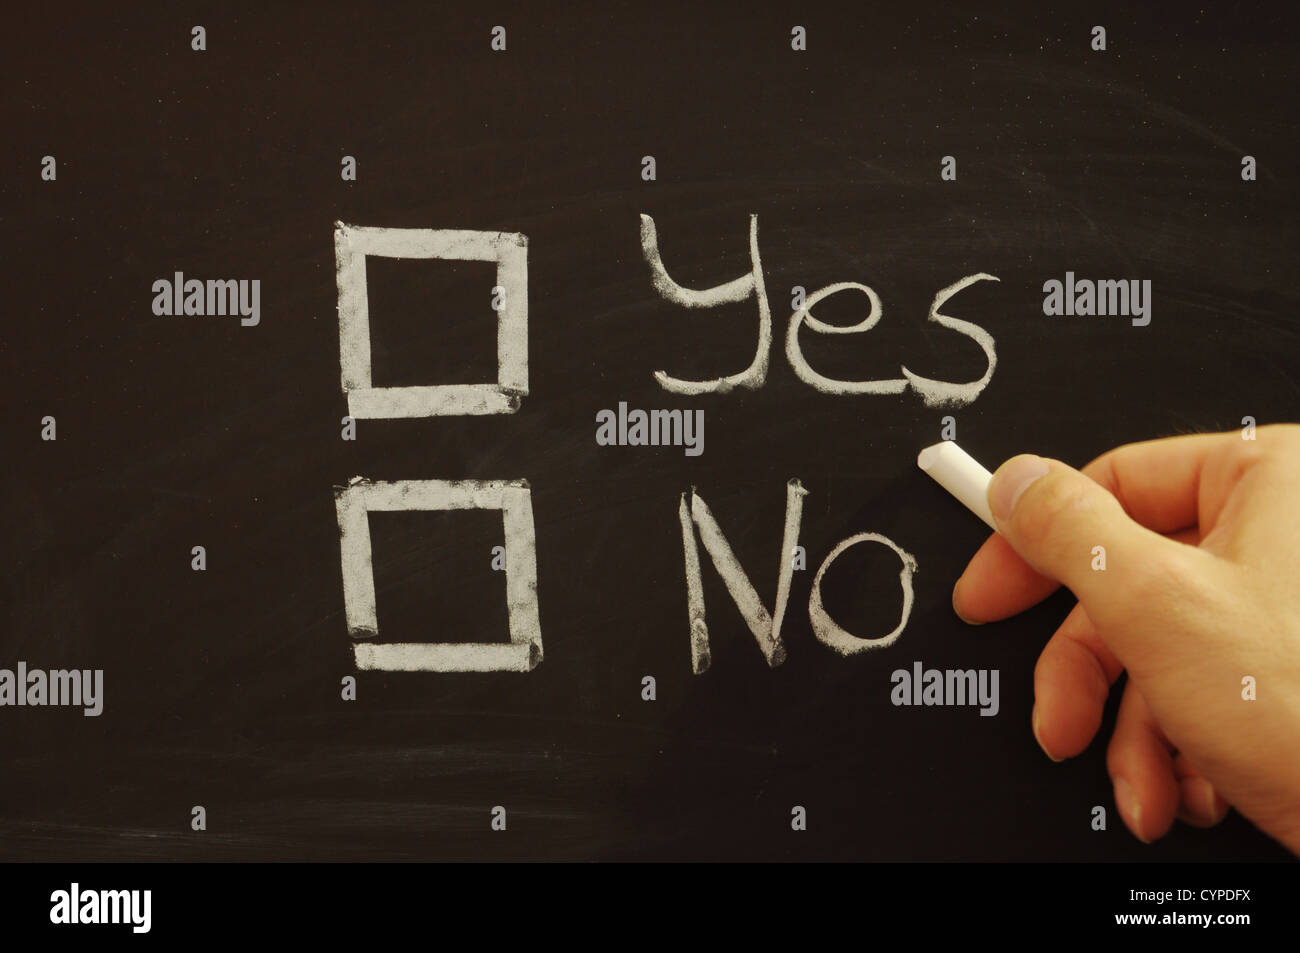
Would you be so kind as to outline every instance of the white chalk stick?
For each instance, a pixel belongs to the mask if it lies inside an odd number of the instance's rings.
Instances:
[[[917,465],[996,532],[997,527],[987,501],[987,491],[993,475],[952,441],[944,441],[921,450],[917,459]]]

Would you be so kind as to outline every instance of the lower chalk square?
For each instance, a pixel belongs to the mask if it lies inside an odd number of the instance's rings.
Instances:
[[[525,481],[474,481],[410,480],[394,482],[371,482],[358,477],[335,490],[339,529],[345,615],[349,635],[354,639],[372,639],[379,635],[370,522],[371,513],[425,511],[498,510],[502,513],[503,548],[509,643],[447,642],[419,643],[398,642],[354,644],[354,656],[358,669],[425,672],[532,671],[544,658],[537,600],[536,544],[530,489]]]
[[[540,662],[542,657],[540,646],[532,642],[516,643],[363,643],[354,645],[354,658],[358,670],[430,672],[532,671]]]

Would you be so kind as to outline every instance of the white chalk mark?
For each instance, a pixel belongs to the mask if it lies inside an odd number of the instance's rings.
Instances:
[[[509,628],[511,641],[519,645],[529,645],[535,656],[534,665],[542,661],[543,653],[538,607],[535,525],[531,504],[531,491],[527,485],[506,485],[502,491],[503,524],[506,555],[506,590]]]
[[[711,661],[702,584],[702,576],[694,528],[688,507],[689,493],[681,496],[679,507],[679,520],[681,528],[687,589],[687,601],[692,667],[694,673],[699,674],[707,670]]]
[[[908,622],[914,599],[912,577],[918,568],[916,559],[885,536],[873,533],[859,533],[840,542],[826,557],[815,576],[809,600],[809,616],[814,635],[822,642],[842,655],[849,655],[875,648],[887,647],[897,640]],[[876,639],[866,639],[854,636],[837,624],[825,610],[821,590],[822,579],[828,568],[840,554],[852,546],[868,541],[880,543],[892,549],[899,557],[902,564],[899,575],[903,594],[902,609],[899,623],[889,634]]]
[[[464,644],[389,643],[383,644],[359,643],[353,646],[356,666],[359,670],[442,672],[531,671],[540,661],[540,655],[531,644],[498,643]]]
[[[373,638],[377,633],[377,614],[373,575],[372,548],[364,491],[353,494],[353,486],[334,492],[340,533],[342,575],[346,625],[349,633],[353,638]]]
[[[944,441],[921,450],[917,459],[918,466],[996,532],[997,528],[987,500],[987,491],[992,478],[992,474],[952,441]]]
[[[787,483],[786,515],[780,554],[777,594],[773,613],[769,614],[722,532],[713,515],[701,497],[692,491],[690,495],[690,514],[705,548],[746,623],[755,637],[770,667],[776,667],[785,660],[785,650],[779,633],[786,609],[793,571],[792,562],[784,556],[798,544],[803,498],[808,493],[796,478]],[[700,564],[690,524],[686,517],[687,500],[684,494],[678,511],[682,529],[688,598],[688,610],[691,627],[692,667],[697,674],[708,668],[710,657]]]
[[[808,493],[796,478],[787,482],[787,500],[786,517],[783,532],[777,592],[773,620],[773,633],[778,639],[787,606],[793,571],[793,561],[787,557],[798,545],[801,520],[803,497]]]
[[[825,334],[843,334],[864,333],[876,325],[883,315],[882,303],[875,291],[868,286],[854,282],[839,282],[819,289],[808,296],[803,306],[791,315],[787,331],[786,348],[787,359],[800,379],[822,393],[838,395],[865,394],[897,394],[906,391],[909,382],[904,378],[867,381],[845,381],[827,377],[814,370],[804,357],[799,341],[799,330],[806,324],[811,330]],[[854,325],[840,326],[827,324],[815,318],[812,313],[813,306],[828,296],[847,290],[856,290],[866,295],[870,303],[870,310],[862,321]]]
[[[938,313],[939,309],[952,297],[967,287],[980,281],[1001,281],[997,277],[984,273],[978,273],[961,279],[937,293],[929,310],[929,319],[969,337],[979,344],[987,360],[987,368],[980,380],[964,383],[954,383],[935,380],[916,375],[904,366],[900,369],[927,406],[962,406],[973,402],[992,378],[996,364],[995,343],[991,334],[976,324]]]
[[[725,393],[737,387],[756,389],[763,385],[767,373],[771,343],[771,316],[766,294],[758,245],[756,213],[750,215],[749,240],[751,267],[750,273],[721,285],[702,290],[684,288],[671,278],[664,267],[658,245],[657,231],[653,219],[644,213],[640,215],[640,231],[643,256],[650,268],[652,283],[660,295],[670,302],[689,308],[708,308],[727,303],[741,302],[752,294],[757,301],[759,316],[758,342],[754,359],[747,369],[739,373],[706,381],[688,381],[672,377],[662,370],[655,371],[654,377],[666,391],[684,394]]]
[[[755,286],[755,277],[752,271],[725,284],[702,290],[688,289],[675,282],[667,273],[658,247],[657,230],[652,217],[642,212],[640,216],[641,230],[641,240],[643,255],[651,270],[652,283],[661,296],[673,303],[688,308],[711,308],[722,304],[742,301],[753,293]],[[756,227],[756,215],[750,215],[752,235]]]
[[[414,386],[355,390],[348,393],[348,409],[351,416],[358,419],[391,418],[407,418],[458,415],[478,415],[511,413],[518,409],[521,398],[493,384]]]
[[[342,390],[348,394],[350,415],[359,419],[510,413],[518,409],[521,397],[528,393],[527,275],[527,238],[517,233],[445,229],[410,229],[354,226],[337,222],[335,236]],[[372,380],[369,315],[365,258],[369,256],[406,259],[430,259],[496,262],[496,285],[504,289],[505,304],[497,313],[497,351],[498,377],[495,384],[375,387]]]
[[[368,514],[373,511],[499,509],[503,516],[507,605],[510,643],[446,643],[373,645],[356,653],[358,668],[385,668],[390,661],[396,670],[451,671],[529,671],[543,659],[538,603],[535,532],[529,485],[522,481],[453,481],[429,480],[371,483],[355,477],[347,487],[335,489],[339,526],[345,614],[349,634],[356,639],[371,639],[379,635]]]

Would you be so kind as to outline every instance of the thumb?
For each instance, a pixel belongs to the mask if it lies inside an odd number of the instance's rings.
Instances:
[[[995,473],[988,489],[988,501],[1000,534],[1032,569],[1064,584],[1076,594],[1094,624],[1113,636],[1132,629],[1135,621],[1158,624],[1170,620],[1204,573],[1203,561],[1212,557],[1195,548],[1166,538],[1131,519],[1114,495],[1085,475],[1063,463],[1031,455],[1019,455],[1005,462]],[[1123,659],[1123,645],[1111,645],[1112,650]]]

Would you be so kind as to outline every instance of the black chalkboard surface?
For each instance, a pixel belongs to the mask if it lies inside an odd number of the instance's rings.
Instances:
[[[972,628],[953,616],[950,587],[988,531],[916,468],[915,456],[951,423],[962,446],[990,467],[1026,449],[1079,465],[1118,443],[1296,418],[1300,343],[1291,257],[1295,247],[1294,15],[1253,10],[1150,12],[1123,5],[1066,11],[1026,2],[977,13],[968,5],[737,5],[700,10],[577,4],[502,8],[420,3],[242,10],[155,4],[102,14],[46,5],[5,36],[4,607],[0,668],[102,670],[102,714],[51,706],[0,707],[0,849],[5,859],[752,859],[981,860],[1274,859],[1288,855],[1239,817],[1141,845],[1115,814],[1104,758],[1117,692],[1100,736],[1080,758],[1051,764],[1029,731],[1035,657],[1073,600],[1065,591],[1014,620]],[[529,672],[358,671],[344,596],[338,500],[357,476],[366,481],[525,481],[534,531],[540,652]],[[527,386],[500,389],[515,412],[355,420],[355,439],[345,439],[335,225],[518,234],[526,260]],[[374,512],[367,520],[378,643],[509,643],[519,598],[498,568],[504,517],[493,509]],[[495,383],[500,369],[492,261],[370,257],[366,266],[372,384],[388,388]],[[916,560],[910,617],[893,644],[844,657],[814,638],[807,611],[814,573],[837,543],[864,531],[886,537]],[[880,323],[860,335],[799,334],[808,366],[837,379],[979,381],[989,364],[977,340],[927,318],[940,290],[983,272],[940,309],[996,340],[996,367],[974,400],[931,406],[918,392],[830,395],[800,379],[785,351],[795,292],[855,281],[880,297]],[[775,603],[789,480],[806,489],[778,666],[770,664],[699,543],[711,665],[694,671],[680,510],[683,494],[703,500],[769,613]],[[827,613],[857,638],[880,639],[900,622],[900,558],[884,545],[855,545],[833,561],[821,585]],[[653,374],[698,381],[744,372],[759,347],[756,296],[688,309],[657,291],[642,248],[642,215],[652,217],[665,271],[685,288],[708,289],[752,276],[751,217],[772,328],[764,383],[723,393],[671,393]],[[999,709],[892,705],[891,672],[915,666],[999,672]],[[1044,314],[1044,282],[1067,278],[1149,280],[1149,317]],[[702,448],[598,444],[597,414],[632,409],[703,412]],[[155,282],[259,281],[258,314],[155,314]],[[818,321],[853,326],[868,313],[857,290],[818,303]]]

